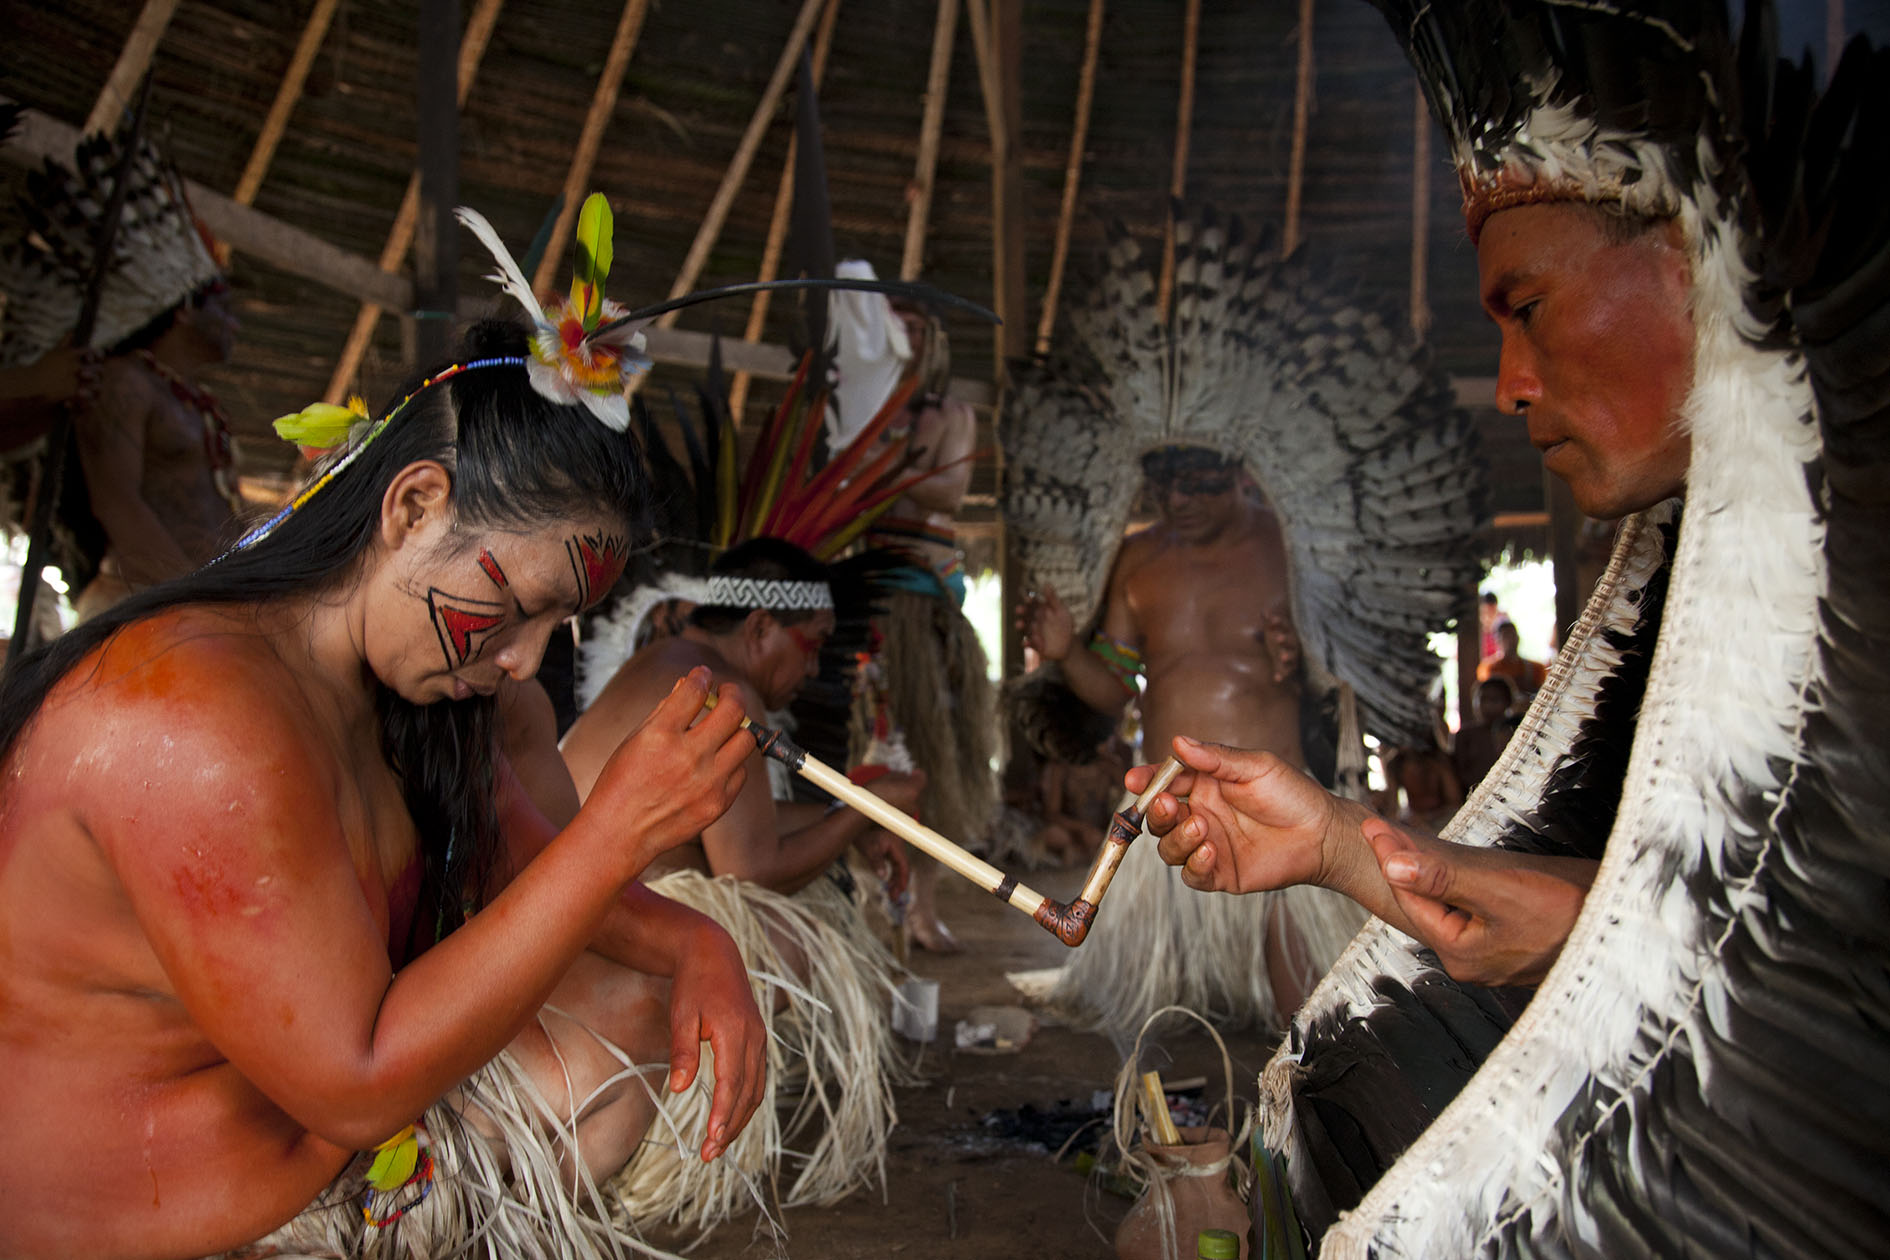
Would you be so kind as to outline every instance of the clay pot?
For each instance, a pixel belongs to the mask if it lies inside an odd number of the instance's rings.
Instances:
[[[1173,1207],[1169,1249],[1165,1252],[1157,1186],[1151,1185],[1134,1204],[1115,1232],[1115,1249],[1118,1260],[1164,1260],[1164,1256],[1195,1260],[1197,1234],[1204,1229],[1227,1229],[1241,1238],[1241,1260],[1248,1260],[1250,1212],[1230,1182],[1231,1138],[1224,1128],[1181,1127],[1182,1145],[1142,1144],[1141,1150],[1155,1162]],[[1223,1165],[1214,1172],[1205,1171],[1217,1163]]]

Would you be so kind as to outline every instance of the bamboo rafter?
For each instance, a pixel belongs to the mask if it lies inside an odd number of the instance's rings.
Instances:
[[[232,198],[241,206],[253,204],[296,104],[300,98],[310,69],[329,28],[340,0],[317,0],[304,29]]]
[[[1169,193],[1169,205],[1164,220],[1164,249],[1157,295],[1158,309],[1165,320],[1170,309],[1175,266],[1175,222],[1174,205],[1185,193],[1189,142],[1191,137],[1200,18],[1200,0],[1188,0],[1185,12],[1183,48],[1177,111],[1176,135]]]
[[[1066,164],[1064,185],[1048,278],[1035,348],[1039,355],[1048,354],[1055,321],[1074,219],[1092,105],[1105,0],[1091,0],[1086,33],[1084,61],[1080,74],[1070,150]]]
[[[635,48],[647,12],[648,0],[626,0],[562,189],[562,205],[532,281],[534,290],[541,293],[550,289],[564,261],[564,251],[588,186],[605,130],[616,105],[622,81]]]
[[[791,219],[795,170],[798,158],[799,135],[791,135],[777,190],[768,233],[757,279],[765,281],[776,277]],[[828,0],[814,44],[810,67],[816,90],[821,84],[842,0]],[[743,337],[744,342],[757,343],[761,339],[771,302],[772,293],[762,292],[754,296]],[[751,378],[748,372],[736,372],[730,388],[730,414],[735,424],[740,426]]]
[[[735,199],[816,21],[825,0],[805,0],[773,73],[702,222],[669,297],[680,297],[693,289],[715,245]],[[675,323],[679,312],[671,312],[659,319],[657,326],[667,328]]]
[[[1300,237],[1299,225],[1303,195],[1306,150],[1313,88],[1313,34],[1314,0],[1301,0],[1300,7],[1293,134],[1288,176],[1287,200],[1282,237],[1282,254],[1290,254],[1298,244]]]
[[[370,301],[361,305],[323,397],[330,405],[339,405],[345,397],[385,307]],[[465,107],[504,0],[480,0],[462,36],[457,72],[459,105]],[[397,275],[417,229],[419,206],[419,177],[417,169],[410,177],[403,198],[377,264],[381,272]]]

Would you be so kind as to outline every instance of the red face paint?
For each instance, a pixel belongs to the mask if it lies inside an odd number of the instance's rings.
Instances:
[[[476,655],[484,637],[505,621],[505,605],[457,597],[435,588],[429,588],[427,601],[448,669],[458,668]]]
[[[580,609],[587,607],[611,588],[623,571],[627,558],[627,545],[621,537],[599,533],[595,535],[578,535],[566,540],[566,549],[578,584]]]
[[[477,559],[480,566],[494,585],[502,589],[506,588],[509,584],[504,572],[490,552],[482,549]]]

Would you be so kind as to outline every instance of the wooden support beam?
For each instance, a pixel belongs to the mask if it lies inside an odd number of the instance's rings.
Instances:
[[[1093,97],[1105,0],[1091,0],[1087,26],[1084,59],[1080,74],[1070,150],[1066,164],[1065,179],[1049,274],[1038,327],[1035,351],[1040,356],[1048,353],[1060,298],[1060,291],[1072,232]]]
[[[457,74],[457,104],[463,109],[476,79],[481,62],[504,0],[480,0],[461,37]],[[371,301],[361,305],[323,397],[332,405],[340,405],[351,386],[385,306]],[[419,212],[419,174],[417,169],[410,178],[377,266],[382,272],[397,276],[413,239]]]
[[[1021,0],[988,0],[994,8],[985,9],[986,0],[964,0],[979,68],[991,148],[993,216],[993,308],[1003,322],[995,330],[995,374],[1001,383],[1006,359],[1029,353],[1023,262],[1023,228],[1024,214],[1021,155]]]
[[[458,116],[456,75],[460,34],[458,0],[420,0],[418,27],[417,108],[416,133],[420,181],[420,209],[416,228],[415,255],[416,356],[422,364],[445,358],[451,349],[457,305],[458,245],[454,211],[458,201]]]
[[[82,134],[113,130],[151,62],[178,4],[178,0],[148,0],[145,5],[83,126]]]
[[[340,0],[318,0],[308,20],[233,196],[234,201],[245,206],[253,204],[293,110],[302,93],[308,73],[330,25]]]
[[[989,13],[985,6],[990,0],[963,0],[973,41],[975,60],[979,73],[981,96],[993,151],[992,163],[995,168],[999,160],[998,148],[1004,140],[1000,100],[1001,91],[998,83],[991,39]]]
[[[799,136],[791,134],[777,191],[757,281],[768,281],[776,278],[791,218]],[[822,81],[842,0],[827,0],[811,58],[811,72],[817,89]],[[764,291],[754,295],[743,338],[746,342],[757,343],[762,336],[771,302],[772,293]],[[733,378],[730,391],[730,414],[736,426],[740,428],[750,382],[750,374],[738,371]]]
[[[1195,78],[1200,18],[1200,0],[1188,0],[1185,11],[1184,36],[1173,160],[1168,204],[1164,217],[1164,246],[1157,295],[1157,309],[1165,320],[1170,310],[1175,269],[1175,234],[1174,203],[1184,195],[1195,89]]]
[[[996,310],[1005,322],[997,331],[999,354],[995,357],[996,405],[1000,408],[1008,379],[1008,361],[1025,357],[1030,348],[1025,267],[1025,226],[1027,214],[1022,156],[1022,0],[992,0],[990,30],[991,76],[997,88],[1001,129],[994,135],[993,174],[994,230],[994,287],[998,300]],[[1007,611],[1018,605],[1020,574],[1011,541],[1000,518],[996,547],[999,559],[1000,607]],[[1023,645],[1020,632],[1007,615],[1000,653],[1001,677],[1013,677],[1022,671]],[[999,487],[1004,484],[1004,456],[1000,445],[994,457]]]
[[[704,268],[755,155],[819,15],[824,0],[805,0],[771,77],[697,233],[669,297],[679,297],[691,291]],[[673,311],[659,318],[658,327],[672,327],[681,312]]]
[[[1282,238],[1282,254],[1291,254],[1301,239],[1299,227],[1303,193],[1305,158],[1312,100],[1314,67],[1313,42],[1314,0],[1300,0],[1297,71],[1292,142],[1289,164],[1287,197]]]
[[[923,112],[913,180],[910,188],[911,200],[899,275],[902,280],[917,280],[922,272],[924,247],[933,195],[938,152],[949,83],[950,66],[957,25],[958,0],[939,0],[923,104]]]
[[[411,286],[401,277],[384,275],[371,262],[252,208],[241,206],[222,193],[191,180],[184,181],[193,210],[218,237],[234,249],[332,289],[403,308],[411,304]],[[33,110],[25,110],[18,129],[4,147],[4,158],[17,166],[31,167],[49,158],[70,168],[80,136],[79,130]]]
[[[1410,304],[1409,319],[1412,330],[1421,337],[1427,333],[1432,318],[1428,303],[1428,243],[1431,190],[1431,155],[1430,144],[1432,123],[1421,84],[1414,81],[1413,130],[1412,238],[1410,272]]]
[[[563,186],[563,203],[532,281],[535,292],[544,293],[552,287],[564,262],[564,253],[587,190],[604,133],[614,111],[625,72],[635,48],[648,7],[648,0],[626,0]]]

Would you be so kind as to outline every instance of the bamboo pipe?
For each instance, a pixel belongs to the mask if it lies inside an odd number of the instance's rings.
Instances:
[[[805,752],[784,733],[744,718],[742,723],[764,755],[779,762],[986,891],[1028,915],[1069,947],[1081,945],[1094,921],[1098,908],[1130,843],[1140,834],[1143,818],[1155,796],[1166,789],[1183,767],[1172,755],[1161,765],[1147,788],[1128,809],[1116,813],[1103,848],[1077,899],[1061,903],[1027,886],[881,799]],[[705,709],[716,706],[715,695],[705,697]]]

